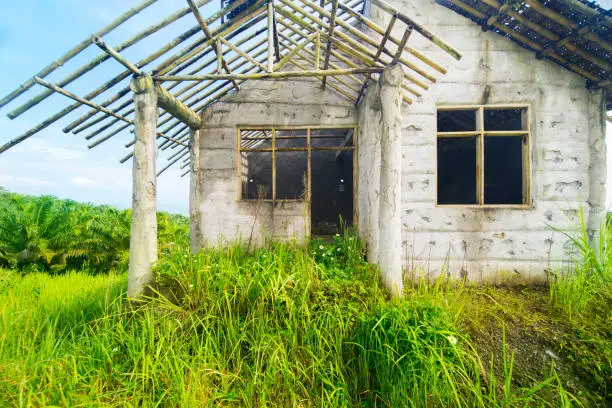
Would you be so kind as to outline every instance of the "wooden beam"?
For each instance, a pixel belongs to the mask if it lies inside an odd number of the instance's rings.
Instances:
[[[278,71],[290,60],[304,48],[314,40],[319,32],[317,32],[312,34],[307,38],[299,45],[292,49],[289,53],[285,54],[282,58],[274,67],[274,71]],[[319,68],[314,68],[317,69]]]
[[[122,56],[113,48],[107,45],[101,38],[97,36],[92,36],[92,42],[105,52],[111,57],[121,64],[135,75],[139,76],[143,74],[140,69]]]
[[[212,34],[201,14],[199,11],[198,7],[194,2],[194,0],[187,0],[188,5],[205,35],[207,40],[209,40],[212,38]],[[218,41],[213,44],[214,49],[216,53],[220,64],[223,69],[230,75],[232,73],[223,57],[223,53]],[[239,91],[238,85],[234,80],[233,82],[234,86],[237,91]],[[221,70],[218,71],[221,73]]]
[[[413,30],[413,26],[409,25],[404,32],[403,36],[396,52],[391,63],[391,65],[397,64],[400,59],[401,56],[404,48]]]
[[[193,129],[199,129],[201,125],[201,120],[198,114],[192,111],[179,100],[158,84],[155,84],[154,89],[157,95],[157,104],[165,110],[171,115],[182,122],[186,124]],[[137,76],[142,76],[142,72],[138,68],[123,57],[111,47],[106,45],[102,40],[96,37],[93,41],[102,49],[123,65]]]
[[[221,36],[219,39],[231,49],[235,52],[255,65],[259,68],[265,71],[268,69],[266,67],[255,60],[248,54],[231,43]]]
[[[0,108],[4,106],[31,88],[36,82],[35,77],[44,78],[88,47],[91,44],[90,37],[88,37],[45,68],[44,68],[33,77],[21,85],[15,90],[0,100]],[[145,0],[129,10],[100,30],[95,34],[98,36],[103,36],[105,35],[157,1],[158,0]]]
[[[388,39],[391,34],[392,30],[397,19],[397,15],[395,13],[391,19],[384,34],[379,47],[376,54],[375,59],[378,60],[385,46]],[[356,105],[358,104],[363,94],[371,76],[372,75],[366,75],[366,78],[363,83],[359,91],[356,101]]]
[[[329,66],[330,55],[331,53],[332,41],[334,33],[335,24],[336,16],[338,5],[338,0],[332,0],[332,10],[329,25],[329,29],[328,38],[323,69],[323,70],[327,70]],[[327,78],[323,76],[322,83],[322,88],[325,88]]]
[[[238,80],[259,79],[275,79],[293,77],[311,77],[334,76],[381,73],[384,69],[380,67],[374,68],[359,68],[339,69],[317,70],[290,71],[268,72],[264,72],[249,74],[234,74],[228,75],[206,74],[196,75],[174,76],[168,76],[154,77],[158,81],[193,81],[216,80],[229,80],[234,79]]]
[[[195,112],[190,109],[182,102],[156,83],[155,86],[155,91],[157,95],[159,105],[171,115],[182,122],[188,125],[192,129],[199,130],[202,124],[200,116]]]
[[[39,77],[35,77],[35,82],[55,92],[74,100],[75,101],[92,108],[130,124],[134,123],[133,121],[123,116],[119,115],[112,111],[94,103],[94,102],[88,100],[80,97],[54,84],[48,82]]]
[[[371,0],[373,4],[384,10],[392,15],[396,12],[399,19],[408,25],[412,25],[416,31],[445,51],[457,60],[461,60],[461,54],[454,48],[438,37],[436,36],[424,27],[413,20],[409,17],[399,12],[383,0]]]

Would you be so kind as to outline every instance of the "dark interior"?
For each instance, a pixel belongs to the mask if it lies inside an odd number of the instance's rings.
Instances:
[[[437,155],[438,167],[437,190],[438,204],[477,204],[477,186],[476,165],[477,161],[476,144],[476,137],[441,137],[437,139]]]
[[[476,110],[441,110],[437,112],[437,131],[441,132],[476,131]]]
[[[523,137],[517,136],[493,136],[484,138],[484,204],[523,204],[523,170],[522,166],[523,158]]]
[[[523,113],[523,109],[484,109],[484,131],[505,131],[524,130],[522,117]]]

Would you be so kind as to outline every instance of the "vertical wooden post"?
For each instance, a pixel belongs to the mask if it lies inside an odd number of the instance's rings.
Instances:
[[[134,147],[133,174],[132,214],[128,284],[128,297],[132,299],[141,297],[147,286],[153,283],[152,265],[157,261],[156,181],[156,156],[157,96],[152,78],[148,74],[132,79],[130,87],[134,93],[135,115],[135,133],[136,141]]]
[[[268,9],[267,21],[268,25],[267,34],[267,68],[268,72],[273,72],[274,58],[274,7],[273,0],[269,0],[267,5]]]
[[[400,64],[394,64],[386,67],[381,78],[381,96],[382,118],[380,186],[379,231],[379,249],[378,256],[383,282],[394,297],[401,296],[403,291],[402,268],[401,209],[402,205],[401,196],[401,171],[402,167],[401,138],[402,119],[401,110],[403,95],[401,86],[403,79],[403,72]]]

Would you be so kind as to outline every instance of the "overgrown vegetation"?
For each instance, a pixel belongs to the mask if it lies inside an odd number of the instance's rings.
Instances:
[[[52,196],[30,197],[0,190],[0,266],[15,268],[23,272],[40,271],[59,273],[69,270],[87,270],[91,272],[107,272],[114,269],[123,270],[127,264],[128,258],[131,210],[120,210],[107,206],[96,206],[78,203],[70,200],[60,200]],[[184,243],[188,233],[188,218],[161,212],[158,215],[158,235],[162,247],[178,242]]]
[[[528,287],[492,288],[445,280],[408,284],[404,298],[392,301],[380,287],[377,269],[363,261],[363,245],[350,232],[327,243],[318,240],[305,247],[292,244],[271,244],[270,248],[251,251],[239,246],[190,254],[185,239],[163,247],[156,271],[158,279],[155,297],[138,307],[125,306],[125,272],[97,275],[70,273],[58,276],[38,272],[27,274],[0,270],[0,406],[217,406],[442,407],[451,406],[492,407],[537,406],[552,407],[609,406],[612,356],[610,348],[610,272],[606,249],[598,255],[601,280],[578,304],[559,289],[565,284],[580,289],[574,275],[595,267],[588,258],[574,274],[559,274],[550,289]]]

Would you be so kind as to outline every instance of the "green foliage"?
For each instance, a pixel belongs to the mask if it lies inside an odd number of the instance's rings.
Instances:
[[[446,286],[410,288],[405,299],[391,301],[379,285],[377,270],[363,261],[363,255],[344,258],[349,267],[339,267],[337,263],[317,262],[311,248],[279,243],[250,253],[244,247],[236,246],[190,254],[185,242],[162,247],[162,256],[156,268],[159,283],[155,297],[138,307],[125,307],[125,275],[99,277],[76,273],[53,277],[43,274],[22,275],[0,270],[0,333],[12,333],[0,337],[0,405],[17,406],[308,406],[432,406],[508,407],[519,406],[565,406],[580,404],[553,371],[529,384],[515,384],[514,354],[502,340],[498,353],[503,354],[501,369],[488,371],[460,323],[464,315],[458,303],[474,303],[480,289]],[[325,246],[330,249],[343,244],[339,241]]]
[[[0,266],[17,268],[23,272],[42,271],[57,273],[72,270],[86,270],[96,273],[117,269],[122,270],[127,267],[130,238],[131,210],[119,210],[112,207],[77,203],[70,200],[60,200],[52,196],[31,197],[0,191]],[[187,217],[159,212],[158,217],[158,231],[160,247],[188,242],[189,224]]]
[[[573,221],[574,225],[573,232],[562,232],[570,240],[578,251],[580,256],[570,270],[551,275],[550,287],[550,300],[554,306],[563,310],[571,318],[578,313],[590,311],[592,307],[602,303],[609,303],[612,298],[612,257],[611,234],[608,230],[608,220],[604,220],[601,225],[597,236],[593,236],[587,229],[583,208],[580,206],[577,219]]]

